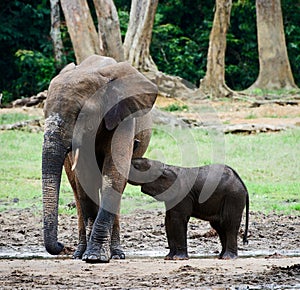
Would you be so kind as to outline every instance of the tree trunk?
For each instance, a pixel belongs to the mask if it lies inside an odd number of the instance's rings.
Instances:
[[[148,71],[152,70],[157,71],[157,68],[155,64],[150,55],[150,47],[152,35],[152,31],[156,9],[158,4],[158,0],[132,0],[131,7],[129,24],[124,43],[124,49],[125,59],[129,61],[132,65],[141,71]]]
[[[213,97],[226,97],[230,96],[234,92],[229,89],[225,83],[225,62],[226,40],[226,36],[227,32],[230,22],[230,16],[232,4],[232,0],[216,0],[216,8],[214,16],[213,25],[210,35],[209,42],[209,46],[207,60],[207,68],[205,77],[200,82],[200,90],[207,94],[211,95]]]
[[[257,0],[256,3],[257,25],[258,46],[259,58],[259,63],[260,67],[259,71],[259,75],[255,83],[249,88],[252,89],[256,88],[265,89],[277,89],[284,88],[288,89],[296,87],[291,70],[286,47],[282,15],[280,0]]]
[[[93,54],[100,54],[99,41],[96,29],[93,22],[88,5],[86,0],[61,0],[61,4],[65,17],[68,29],[71,39],[76,58],[76,61],[78,64],[84,60],[84,59]]]
[[[60,24],[60,13],[59,0],[50,0],[51,10],[51,29],[50,34],[52,39],[54,52],[54,56],[56,68],[58,70],[62,69],[65,63],[64,56],[64,50],[63,43],[61,37]]]
[[[103,55],[112,57],[118,61],[124,61],[124,52],[122,43],[120,27],[118,15],[116,8],[114,4],[113,0],[94,0],[94,5],[96,10],[98,21],[98,30],[100,46],[100,54]]]

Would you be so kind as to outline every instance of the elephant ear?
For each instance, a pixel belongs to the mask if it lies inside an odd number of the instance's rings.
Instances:
[[[104,119],[107,130],[112,130],[117,127],[120,122],[129,117],[138,117],[144,115],[152,109],[157,96],[157,88],[155,84],[150,81],[129,64],[125,62],[121,62],[101,69],[101,74],[109,80],[106,86],[103,97],[106,110]]]

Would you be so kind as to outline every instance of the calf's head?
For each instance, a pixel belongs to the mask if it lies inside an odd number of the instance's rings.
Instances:
[[[132,165],[130,170],[128,183],[135,185],[141,185],[141,190],[142,192],[162,201],[164,200],[164,196],[162,194],[176,181],[177,175],[174,170],[170,166],[158,161],[152,160],[145,158],[137,158],[132,160],[131,165]]]

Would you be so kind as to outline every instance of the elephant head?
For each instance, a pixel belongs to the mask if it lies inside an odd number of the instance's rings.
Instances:
[[[126,62],[118,63],[113,58],[92,55],[77,66],[70,64],[66,67],[51,81],[44,110],[45,116],[45,123],[42,159],[42,180],[43,202],[44,240],[46,250],[51,254],[57,254],[61,252],[64,246],[57,240],[58,206],[60,184],[63,164],[67,153],[71,151],[79,150],[83,134],[87,133],[78,131],[74,134],[74,128],[84,107],[88,107],[90,113],[101,112],[101,124],[109,131],[114,130],[124,118],[137,117],[152,109],[157,93],[157,87]],[[86,130],[82,126],[82,131]]]

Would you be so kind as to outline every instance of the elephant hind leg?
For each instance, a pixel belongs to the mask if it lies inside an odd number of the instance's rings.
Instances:
[[[226,198],[224,203],[222,215],[222,219],[220,225],[224,232],[226,237],[226,246],[225,251],[220,258],[223,259],[233,259],[237,258],[238,254],[238,249],[237,240],[239,228],[240,226],[243,209],[243,207],[238,205],[235,199]]]
[[[219,221],[210,222],[210,223],[213,229],[215,229],[218,234],[222,247],[221,253],[219,255],[220,260],[223,256],[226,250],[226,234],[224,230],[222,228]]]
[[[76,205],[78,222],[78,244],[73,256],[74,259],[81,259],[83,254],[85,251],[87,246],[87,242],[91,233],[94,221],[97,215],[98,209],[98,205],[89,198],[83,189],[78,180],[76,176],[74,171],[72,171],[72,157],[70,152],[65,160],[64,166],[68,179],[73,191]]]
[[[74,173],[71,168],[72,168],[71,153],[69,153],[65,160],[64,165],[65,171],[67,175],[68,179],[73,191],[74,195],[77,212],[78,222],[78,235],[79,239],[78,243],[77,248],[73,254],[73,258],[76,259],[81,259],[82,255],[84,252],[86,248],[87,243],[86,236],[86,232],[84,220],[81,208],[77,191],[77,186],[76,177]]]
[[[125,254],[121,247],[120,238],[120,220],[119,222],[120,216],[118,215],[116,215],[112,231],[111,240],[111,258],[114,259],[125,259]]]
[[[221,255],[220,259],[233,259],[237,258],[238,254],[237,248],[237,239],[238,231],[234,230],[229,230],[227,231],[226,232],[226,249],[222,256]]]

